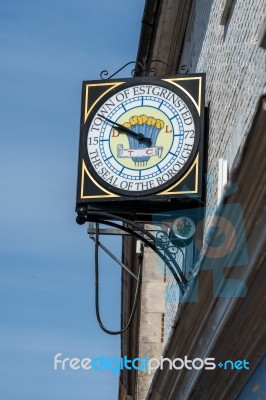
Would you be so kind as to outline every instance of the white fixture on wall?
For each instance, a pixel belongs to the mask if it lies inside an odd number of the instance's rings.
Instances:
[[[224,188],[227,183],[228,179],[228,162],[226,159],[222,158],[220,158],[218,162],[218,184],[217,199],[217,203],[219,204],[222,198],[224,190]]]

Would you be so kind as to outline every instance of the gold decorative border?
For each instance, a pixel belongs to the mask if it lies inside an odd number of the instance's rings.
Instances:
[[[85,102],[84,119],[84,123],[85,123],[91,111],[103,96],[104,96],[110,91],[114,88],[121,85],[125,83],[126,82],[113,82],[111,83],[104,83],[90,84],[86,84],[85,95]],[[90,87],[94,87],[96,86],[109,86],[111,87],[104,92],[103,92],[91,106],[88,111],[88,106],[89,100],[88,102],[89,93],[88,95],[89,89]]]
[[[178,78],[166,79],[161,79],[172,84],[176,86],[186,94],[191,100],[194,104],[198,112],[198,113],[200,117],[201,109],[201,103],[202,85],[202,77],[187,77],[182,78]],[[199,80],[199,86],[198,101],[197,104],[195,100],[188,91],[181,86],[174,82],[179,81],[183,81],[185,80]]]
[[[181,179],[166,190],[162,192],[155,194],[158,195],[189,194],[197,193],[198,189],[198,178],[199,158],[199,154],[198,154],[192,165],[186,173]],[[121,196],[115,194],[102,187],[92,176],[89,172],[87,168],[84,160],[82,160],[81,187],[81,199],[100,198],[116,198]],[[174,85],[184,92],[191,100],[195,106],[200,117],[201,103],[202,81],[202,77],[181,77],[183,78],[161,79]],[[113,89],[125,83],[126,82],[111,82],[113,83],[108,83],[86,84],[85,93],[85,102],[84,119],[84,123],[86,122],[88,117],[92,110],[99,101],[104,96]],[[180,184],[191,172],[195,166],[196,167],[195,186],[195,191],[182,191],[172,192],[170,191]],[[188,91],[181,86],[176,83],[176,81],[189,80],[195,80],[196,78],[199,82],[199,87],[198,100],[197,104],[195,100]],[[84,176],[85,172],[89,178],[99,189],[103,191],[107,195],[101,195],[87,196],[83,194],[84,186]],[[89,88],[96,86],[110,86],[107,90],[102,93],[92,105],[88,110],[89,96]]]
[[[92,177],[87,168],[84,160],[82,160],[82,165],[81,184],[81,190],[80,197],[81,199],[104,198],[108,198],[121,197],[118,195],[116,195],[111,192],[110,192],[104,188]],[[83,192],[84,186],[84,174],[86,173],[91,181],[101,190],[107,194],[105,195],[101,195],[85,196]]]
[[[158,195],[163,195],[182,194],[194,194],[198,192],[198,178],[199,160],[199,152],[196,158],[191,166],[184,176],[183,174],[181,179],[166,190],[157,194]],[[171,192],[171,190],[177,186],[190,174],[194,167],[196,167],[195,180],[195,190],[193,191],[183,191]]]

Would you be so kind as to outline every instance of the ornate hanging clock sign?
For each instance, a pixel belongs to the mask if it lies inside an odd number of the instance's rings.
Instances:
[[[100,81],[87,81],[83,84],[80,142],[77,195],[77,212],[85,207],[122,213],[147,212],[163,211],[176,208],[177,201],[185,198],[194,199],[202,197],[203,152],[204,140],[204,94],[205,78],[204,74],[154,78],[150,77]]]

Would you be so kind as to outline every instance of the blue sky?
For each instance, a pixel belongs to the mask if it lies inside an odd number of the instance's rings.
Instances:
[[[124,1],[56,0],[3,0],[0,4],[0,88],[0,130],[1,134],[0,157],[0,221],[0,258],[0,400],[22,400],[117,399],[118,375],[112,375],[110,371],[53,371],[53,356],[59,352],[68,357],[120,357],[120,338],[106,335],[96,324],[94,309],[93,245],[86,234],[86,226],[79,227],[75,222],[75,202],[81,87],[83,80],[98,79],[103,68],[113,72],[128,61],[135,60],[136,56],[145,0]],[[120,315],[120,269],[102,254],[102,301],[104,320],[109,327],[115,329],[119,327]],[[120,257],[120,240],[112,238],[108,243]]]

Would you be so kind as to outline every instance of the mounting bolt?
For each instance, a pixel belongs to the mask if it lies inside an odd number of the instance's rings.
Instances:
[[[86,217],[78,215],[76,218],[76,220],[77,224],[81,225],[85,224],[86,220]]]
[[[78,217],[79,216],[86,217],[87,215],[87,208],[85,207],[79,207],[77,210]]]

